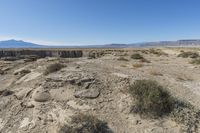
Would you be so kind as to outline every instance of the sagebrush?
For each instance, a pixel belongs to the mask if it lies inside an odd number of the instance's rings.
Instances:
[[[136,103],[133,109],[133,111],[136,113],[140,113],[138,114],[151,117],[155,117],[162,116],[162,115],[170,113],[173,109],[174,103],[173,99],[167,91],[160,85],[155,81],[149,80],[136,80],[133,85],[130,86],[129,91],[132,96],[136,99]]]
[[[62,127],[61,128],[59,132],[60,133],[111,133],[112,131],[108,128],[107,123],[96,118],[95,116],[91,115],[78,114],[78,115],[73,116],[70,124],[68,125],[66,125]]]

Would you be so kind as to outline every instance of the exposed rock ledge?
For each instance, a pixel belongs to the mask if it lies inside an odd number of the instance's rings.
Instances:
[[[32,49],[33,50],[26,50],[22,49],[18,50],[9,50],[4,49],[0,50],[0,58],[5,57],[20,57],[18,58],[25,56],[30,56],[32,55],[36,56],[40,58],[49,57],[55,57],[72,58],[76,58],[81,57],[83,56],[83,52],[80,50],[38,50],[40,49],[36,50]]]

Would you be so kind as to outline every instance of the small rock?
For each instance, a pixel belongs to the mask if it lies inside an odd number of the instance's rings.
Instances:
[[[21,105],[26,108],[34,108],[35,106],[33,103],[29,102],[27,103],[22,103]]]
[[[40,89],[36,89],[32,96],[33,96],[33,99],[37,102],[45,102],[49,100],[50,100],[51,97],[49,92],[46,90],[41,89],[40,91]]]
[[[14,75],[22,74],[26,74],[31,72],[31,71],[27,69],[22,68],[20,69],[19,69],[14,72]]]
[[[141,124],[141,120],[136,120],[136,125]]]
[[[26,107],[29,108],[34,108],[34,105],[30,103],[27,103]]]
[[[90,81],[94,80],[94,78],[84,78],[79,81],[83,83],[86,82],[92,82]]]
[[[89,88],[92,83],[91,82],[87,82],[84,84],[84,88],[87,89]]]
[[[0,91],[0,95],[4,96],[8,96],[13,94],[15,92],[8,90],[2,90],[4,91]]]
[[[90,99],[97,98],[99,95],[100,94],[99,89],[86,89],[88,90],[84,90],[76,91],[74,95],[76,98],[89,98]]]

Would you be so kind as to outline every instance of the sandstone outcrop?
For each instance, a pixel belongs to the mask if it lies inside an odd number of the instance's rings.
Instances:
[[[23,50],[0,50],[0,58],[5,58],[6,60],[10,60],[14,58],[25,59],[30,58],[32,59],[33,57],[36,58],[53,57],[71,58],[76,58],[81,57],[83,56],[83,52],[80,50],[25,50],[21,49]],[[10,57],[9,59],[7,58]],[[12,56],[13,58],[11,58]]]

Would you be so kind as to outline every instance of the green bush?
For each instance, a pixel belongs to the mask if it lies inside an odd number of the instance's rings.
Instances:
[[[170,113],[173,109],[174,104],[174,100],[173,99],[167,91],[155,81],[149,80],[137,80],[129,89],[130,94],[136,99],[136,104],[133,108],[133,112],[138,113],[141,115],[152,117],[155,117],[162,116],[162,115]]]
[[[131,55],[131,58],[134,59],[143,59],[144,57],[138,53],[135,53]]]
[[[182,52],[177,56],[179,57],[188,58],[188,57],[192,58],[196,58],[199,57],[199,54],[195,52],[187,51],[189,52]]]
[[[47,67],[44,73],[44,75],[47,75],[54,72],[58,71],[64,67],[65,66],[59,63],[53,63],[55,64],[51,64],[48,66]]]
[[[72,121],[71,121],[70,125],[66,125],[62,127],[61,128],[59,132],[60,133],[110,133],[112,132],[108,127],[106,122],[102,121],[91,115],[87,115],[79,114],[80,115],[76,115],[72,117]]]

